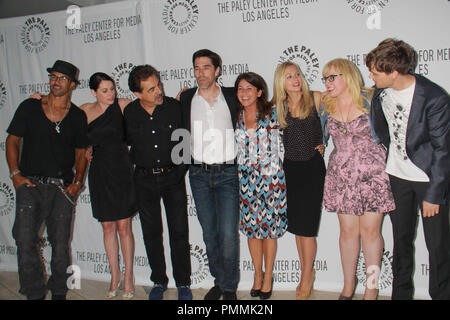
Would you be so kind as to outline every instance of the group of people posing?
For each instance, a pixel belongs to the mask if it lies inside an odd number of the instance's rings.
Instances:
[[[205,300],[235,300],[239,281],[239,230],[246,236],[254,268],[254,279],[250,296],[270,299],[273,285],[273,267],[279,238],[287,231],[294,234],[301,267],[301,278],[296,290],[296,300],[307,300],[313,291],[315,276],[314,264],[322,208],[337,213],[340,229],[339,243],[344,282],[339,300],[351,300],[355,292],[357,260],[362,247],[369,282],[365,286],[364,299],[376,299],[384,244],[381,229],[384,214],[389,213],[393,229],[393,278],[392,299],[413,299],[414,244],[418,213],[420,207],[429,259],[429,293],[432,299],[450,299],[449,187],[450,183],[450,111],[448,94],[436,84],[414,72],[416,55],[413,48],[401,40],[386,39],[367,55],[366,63],[376,87],[365,87],[359,70],[352,62],[340,58],[327,62],[322,72],[325,92],[311,91],[299,66],[291,61],[276,66],[273,84],[273,96],[270,101],[265,80],[254,72],[239,74],[233,87],[222,87],[217,84],[222,64],[220,56],[206,48],[195,52],[192,58],[197,87],[180,91],[176,99],[166,96],[157,70],[149,65],[136,66],[130,73],[128,83],[137,100],[117,98],[115,83],[107,74],[97,72],[90,77],[89,86],[97,101],[78,107],[71,103],[71,93],[78,82],[78,68],[60,59],[49,69],[50,94],[31,98],[20,104],[7,130],[6,153],[17,202],[13,234],[17,246],[20,292],[30,299],[44,299],[49,289],[53,299],[66,299],[72,219],[77,195],[82,187],[89,161],[88,179],[93,215],[102,225],[112,279],[105,298],[115,298],[123,286],[123,299],[133,299],[135,290],[133,271],[134,241],[131,219],[138,211],[153,284],[150,300],[162,300],[168,283],[164,253],[161,198],[166,212],[173,275],[180,300],[191,300],[191,269],[185,176],[187,171],[214,284],[205,296]],[[37,247],[39,230],[45,221],[52,250],[51,277],[45,281]],[[330,135],[334,145],[326,168],[323,157]],[[125,269],[121,270],[119,262],[121,248]]]

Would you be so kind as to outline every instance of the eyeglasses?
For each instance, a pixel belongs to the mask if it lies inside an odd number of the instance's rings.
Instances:
[[[62,82],[66,82],[70,81],[70,78],[66,76],[57,76],[53,74],[49,74],[49,77],[50,81],[53,81],[57,82],[55,81],[61,80]]]
[[[332,74],[334,75],[330,75],[326,77],[321,78],[322,82],[325,84],[327,82],[334,82],[334,81],[338,76],[342,76],[344,74]]]

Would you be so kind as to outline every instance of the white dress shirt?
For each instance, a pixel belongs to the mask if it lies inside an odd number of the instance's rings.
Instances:
[[[192,156],[195,162],[203,162],[209,164],[216,164],[234,161],[236,155],[234,133],[233,125],[229,108],[221,90],[214,104],[210,105],[203,97],[199,95],[197,90],[191,102],[191,144]]]

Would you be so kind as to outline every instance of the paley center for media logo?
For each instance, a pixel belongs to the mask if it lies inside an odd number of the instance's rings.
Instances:
[[[10,215],[8,214],[14,213],[15,207],[15,194],[14,190],[11,186],[6,183],[2,182],[0,182],[0,217],[3,216]]]
[[[5,84],[0,79],[0,110],[6,105],[7,99],[7,93]]]
[[[366,266],[364,259],[363,253],[361,252],[359,257],[357,266],[356,275],[358,282],[362,284],[370,289],[375,289],[384,290],[391,287],[393,279],[392,268],[392,263],[393,255],[388,251],[384,250],[381,263],[381,268],[378,266]],[[369,273],[369,277],[365,276]]]
[[[167,0],[163,7],[162,16],[162,21],[169,31],[175,34],[185,34],[193,30],[197,23],[199,18],[199,9],[197,4],[195,0]]]
[[[43,51],[47,48],[51,36],[51,32],[50,28],[44,19],[40,17],[33,16],[27,19],[21,29],[20,34],[20,38],[21,42],[26,50],[30,53],[39,53]]]
[[[128,84],[128,80],[130,72],[137,66],[132,63],[128,62],[123,62],[114,67],[112,72],[112,76],[115,82],[118,97],[123,98],[127,98],[133,100],[136,98],[129,89]]]
[[[319,60],[314,50],[304,45],[300,44],[294,44],[282,50],[282,51],[278,59],[279,64],[289,61],[293,62],[300,66],[300,68],[304,75],[305,79],[310,86],[319,76],[320,72],[319,68],[320,68]]]

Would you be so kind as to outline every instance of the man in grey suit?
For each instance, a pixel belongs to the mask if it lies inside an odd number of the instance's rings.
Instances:
[[[450,110],[449,95],[439,86],[422,76],[412,73],[413,67],[417,56],[413,48],[403,41],[394,39],[386,39],[367,55],[366,64],[370,71],[370,78],[375,82],[376,88],[372,101],[371,111],[375,130],[381,142],[388,150],[386,170],[390,177],[391,186],[397,209],[390,214],[393,230],[394,247],[393,252],[393,282],[392,299],[412,299],[414,292],[413,278],[414,264],[414,241],[417,224],[417,207],[421,209],[426,244],[429,254],[429,293],[432,299],[450,299],[450,247],[449,214],[450,156]]]

